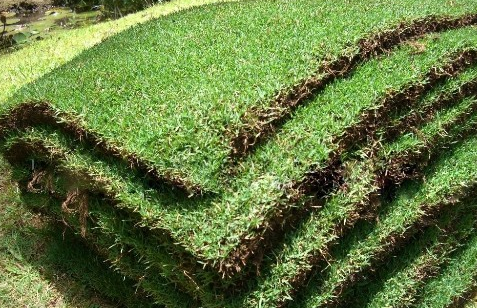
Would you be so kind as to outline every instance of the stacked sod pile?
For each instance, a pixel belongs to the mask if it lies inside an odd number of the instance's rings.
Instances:
[[[11,163],[24,198],[33,209],[47,213],[75,232],[77,237],[108,262],[111,268],[137,283],[137,287],[150,296],[150,301],[167,307],[322,307],[345,305],[383,307],[407,306],[446,307],[462,301],[477,285],[476,189],[477,183],[477,4],[471,0],[441,1],[354,1],[268,0],[215,4],[187,10],[140,25],[118,34],[22,89],[0,107],[1,152]]]

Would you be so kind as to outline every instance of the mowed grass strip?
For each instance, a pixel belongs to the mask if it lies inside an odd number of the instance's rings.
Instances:
[[[458,210],[446,211],[436,220],[436,224],[425,229],[394,255],[386,260],[386,263],[376,269],[373,273],[360,277],[356,287],[344,293],[345,299],[345,305],[350,305],[354,307],[411,307],[415,302],[420,289],[433,277],[439,274],[442,268],[446,266],[454,252],[463,246],[471,238],[475,231],[476,206],[472,200],[460,206]]]
[[[353,120],[358,121],[360,112],[373,107],[390,89],[399,88],[414,82],[425,82],[422,76],[440,66],[435,63],[447,63],[448,59],[471,46],[475,45],[475,31],[471,28],[442,33],[439,37],[425,38],[422,43],[427,45],[426,51],[415,55],[412,46],[404,46],[388,57],[372,60],[358,69],[351,79],[335,83],[313,102],[297,112],[296,118],[285,126],[283,132],[272,142],[261,148],[245,162],[240,172],[222,195],[205,198],[185,198],[166,190],[159,192],[149,189],[139,181],[130,178],[130,171],[119,163],[103,158],[91,161],[90,154],[85,154],[81,159],[69,158],[72,164],[82,165],[95,178],[104,179],[114,184],[104,184],[112,197],[119,200],[119,206],[139,213],[143,225],[169,233],[173,239],[204,263],[208,263],[225,272],[236,273],[251,254],[247,239],[261,246],[258,240],[267,228],[267,221],[286,207],[292,205],[284,194],[283,189],[288,183],[298,180],[305,174],[311,164],[324,164],[329,154],[333,151],[332,136],[353,125]],[[362,88],[369,78],[376,81],[375,87]],[[335,112],[350,115],[345,119],[338,118]],[[244,249],[237,254],[233,254],[242,243]],[[346,106],[346,112],[335,109]],[[328,120],[316,121],[317,117]]]
[[[420,300],[416,303],[415,307],[423,308],[458,307],[463,305],[475,289],[477,282],[477,258],[475,257],[477,253],[477,238],[475,235],[466,243],[465,247],[453,255],[451,260],[440,275],[425,285],[420,292]]]
[[[288,87],[313,74],[321,60],[342,54],[343,50],[352,46],[361,38],[381,30],[391,28],[402,22],[434,15],[457,16],[475,12],[475,4],[467,0],[460,0],[450,5],[437,1],[366,2],[318,2],[309,0],[289,1],[249,1],[204,6],[184,11],[133,27],[88,50],[62,67],[19,90],[6,106],[33,101],[49,102],[56,110],[75,115],[80,126],[97,135],[124,152],[133,153],[163,174],[199,185],[205,190],[218,191],[224,188],[220,175],[230,149],[225,132],[228,127],[239,127],[244,113],[248,107],[266,105],[277,92]]]
[[[371,228],[363,228],[354,230],[347,247],[339,249],[340,253],[336,253],[333,261],[327,269],[312,279],[303,293],[303,300],[295,302],[292,306],[309,307],[322,307],[339,300],[339,294],[352,282],[354,277],[369,268],[377,259],[381,258],[394,248],[396,242],[411,235],[416,232],[416,228],[423,224],[428,219],[443,209],[455,206],[465,197],[475,189],[477,178],[475,165],[477,152],[475,150],[477,143],[476,138],[471,138],[460,145],[453,151],[443,154],[440,159],[425,172],[426,181],[419,183],[411,181],[400,188],[395,199],[383,207],[379,214],[375,227]]]
[[[372,215],[379,203],[378,196],[381,192],[383,181],[380,177],[388,167],[386,161],[394,161],[393,167],[397,169],[399,161],[403,170],[409,165],[415,165],[417,171],[426,165],[426,161],[468,133],[474,131],[477,123],[471,111],[477,107],[476,101],[472,99],[464,99],[442,115],[453,114],[454,118],[449,116],[446,122],[438,113],[433,117],[428,118],[429,123],[420,128],[424,132],[418,136],[435,141],[432,145],[427,144],[427,148],[419,144],[408,149],[426,153],[425,158],[416,156],[406,159],[407,152],[393,152],[394,156],[386,155],[361,159],[350,159],[344,163],[345,176],[344,180],[345,186],[320,205],[320,209],[314,212],[285,237],[285,243],[273,251],[274,257],[267,257],[261,268],[262,273],[258,279],[256,288],[242,300],[252,307],[258,303],[269,306],[282,305],[290,300],[292,295],[306,280],[311,269],[318,263],[329,258],[329,248],[341,235],[357,221]],[[449,93],[458,92],[462,84],[467,84],[469,78],[475,78],[477,72],[474,68],[450,82],[452,87],[446,84],[437,88],[444,89]],[[424,98],[421,103],[424,112],[431,103],[439,103],[439,97],[430,96]],[[444,127],[458,126],[450,133],[446,132]],[[436,131],[425,127],[441,126],[441,130]],[[465,124],[460,123],[462,117],[469,119]],[[386,181],[394,182],[394,178]]]

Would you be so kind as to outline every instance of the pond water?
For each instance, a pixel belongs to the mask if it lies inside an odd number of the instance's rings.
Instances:
[[[96,10],[79,13],[76,13],[69,8],[59,7],[54,7],[47,10],[40,10],[30,13],[6,13],[2,14],[6,17],[6,24],[0,23],[0,55],[17,49],[36,40],[41,40],[46,38],[57,32],[92,24],[101,21],[101,10]]]

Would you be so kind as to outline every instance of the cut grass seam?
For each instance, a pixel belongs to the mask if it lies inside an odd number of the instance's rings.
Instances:
[[[231,151],[230,156],[232,162],[246,155],[267,138],[271,136],[286,121],[292,117],[292,112],[299,106],[303,104],[336,79],[348,76],[359,64],[371,58],[388,52],[401,43],[429,33],[444,31],[477,24],[477,14],[470,14],[457,18],[452,18],[432,16],[409,23],[400,23],[396,28],[378,33],[358,41],[357,50],[351,54],[345,54],[329,60],[324,60],[314,75],[303,80],[289,90],[280,92],[267,108],[253,107],[246,111],[242,120],[242,126],[230,142]]]
[[[42,125],[48,125],[56,128],[72,136],[81,142],[85,143],[96,151],[103,155],[117,158],[124,161],[131,169],[135,169],[151,178],[150,183],[155,186],[167,185],[170,189],[174,189],[181,193],[187,193],[189,196],[194,195],[200,196],[205,194],[201,187],[191,183],[184,179],[179,177],[162,174],[149,163],[141,159],[136,155],[132,153],[127,153],[114,145],[107,142],[99,136],[82,128],[74,116],[53,109],[49,103],[45,102],[30,102],[21,104],[12,109],[8,114],[4,115],[0,118],[0,137],[4,138],[5,134],[11,131]]]
[[[248,262],[254,264],[260,264],[264,252],[281,240],[286,232],[309,212],[321,207],[321,201],[344,185],[343,174],[344,170],[341,157],[346,151],[355,146],[358,142],[366,139],[368,143],[373,143],[373,139],[365,137],[375,134],[379,127],[385,126],[390,120],[389,118],[393,112],[409,108],[415,105],[422,96],[438,84],[458,74],[477,63],[477,49],[468,49],[454,54],[449,61],[442,66],[432,68],[419,83],[409,85],[398,91],[392,92],[387,95],[377,104],[379,107],[364,113],[359,123],[349,128],[342,138],[338,138],[339,147],[336,152],[332,152],[325,168],[318,169],[314,166],[310,166],[310,170],[300,182],[284,185],[285,189],[284,195],[289,200],[283,204],[277,205],[274,214],[263,224],[257,226],[256,231],[257,236],[246,236],[242,238],[238,248],[231,252],[228,258],[223,261],[220,268],[220,272],[224,272],[229,276],[233,276],[237,264],[244,263],[244,256],[248,256]],[[306,201],[305,206],[299,207],[293,205],[302,200],[308,199],[312,197],[312,201]]]

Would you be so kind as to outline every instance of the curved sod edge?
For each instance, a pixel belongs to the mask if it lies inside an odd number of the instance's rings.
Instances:
[[[306,297],[307,306],[318,307],[325,307],[334,306],[340,303],[342,292],[355,283],[358,277],[381,260],[388,257],[390,253],[405,243],[407,238],[413,235],[420,229],[435,223],[434,219],[444,211],[450,210],[463,202],[475,200],[476,195],[477,179],[472,168],[475,163],[473,153],[465,152],[475,145],[475,137],[463,142],[456,150],[457,156],[453,155],[450,161],[445,155],[445,169],[433,170],[437,165],[429,170],[437,171],[435,180],[427,180],[435,182],[420,189],[414,197],[409,199],[395,200],[390,208],[381,210],[383,215],[370,234],[366,236],[366,240],[355,242],[351,249],[321,275],[319,280],[313,279],[314,283],[307,289],[307,293],[312,292]],[[452,178],[448,187],[434,186],[440,181],[449,176],[449,171],[453,168],[459,178]],[[456,166],[455,158],[464,158],[459,162],[461,166]],[[320,287],[315,285],[316,281]]]
[[[477,288],[477,257],[477,235],[474,234],[471,240],[467,242],[463,248],[455,252],[448,264],[439,275],[427,283],[419,292],[419,298],[417,302],[413,307],[424,308],[447,308],[464,307],[466,302],[474,295]],[[469,305],[468,308],[475,306]]]
[[[284,222],[288,225],[293,222],[285,218],[294,217],[297,221],[301,216],[296,213],[298,209],[292,206],[297,200],[309,194],[318,194],[311,189],[304,189],[306,181],[311,182],[322,191],[322,185],[318,185],[309,179],[320,178],[316,173],[310,172],[309,176],[301,183],[295,184],[294,190],[311,191],[296,195],[287,208],[278,208],[276,216],[268,220],[266,226],[261,226],[266,230],[261,236],[249,237],[242,241],[240,247],[231,253],[230,257],[218,265],[218,271],[228,274],[224,276],[233,276],[239,263],[238,269],[248,257],[252,264],[258,264],[263,253],[273,243],[272,239],[280,238],[276,235],[288,228],[281,228]],[[91,145],[98,143],[96,147],[110,155],[118,157],[123,156],[93,134],[83,130],[73,121],[60,121],[70,116],[56,113],[48,104],[44,103],[20,105],[11,112],[9,117],[4,117],[0,122],[0,127],[3,134],[16,128],[23,128],[45,124],[51,125],[81,140],[86,140]],[[426,91],[436,84],[472,65],[477,58],[477,51],[470,49],[456,54],[453,59],[440,68],[433,68],[426,77],[427,81],[426,86],[412,85],[402,90],[403,94],[398,91],[383,100],[381,105],[386,106],[379,109],[383,111],[379,114],[384,119],[386,114],[395,109],[394,104],[403,108],[407,105],[411,106],[414,101]],[[368,127],[377,125],[378,117],[372,118],[368,116],[362,116],[367,119],[369,124],[360,126],[363,132],[369,131]],[[335,169],[340,169],[332,161],[330,170],[332,176],[336,175]],[[142,164],[137,158],[131,158],[133,163]],[[401,101],[408,96],[413,98],[406,100],[407,104]],[[329,181],[330,176],[326,176],[325,180],[333,183],[335,181]],[[141,168],[147,168],[145,164]],[[307,211],[302,211],[302,215]],[[254,250],[254,254],[249,253]]]
[[[303,80],[289,90],[280,92],[267,108],[262,109],[252,108],[244,114],[241,129],[232,138],[230,143],[231,149],[230,157],[232,161],[242,157],[246,155],[267,138],[273,135],[285,121],[291,118],[293,110],[303,104],[336,79],[348,76],[359,64],[375,56],[388,52],[398,45],[404,42],[428,33],[439,32],[477,24],[477,14],[469,14],[456,18],[432,16],[407,23],[402,23],[393,29],[386,30],[358,41],[357,50],[352,54],[343,54],[335,59],[323,61],[314,75]]]
[[[377,267],[368,275],[360,277],[361,283],[357,283],[357,287],[346,294],[345,305],[365,306],[369,308],[374,307],[410,307],[417,301],[419,291],[426,283],[430,279],[436,276],[448,263],[452,254],[470,239],[476,228],[476,203],[471,201],[463,205],[456,211],[440,216],[436,224],[428,227],[416,238],[411,241],[389,260]]]
[[[219,265],[219,271],[228,276],[232,276],[243,269],[241,265],[245,262],[259,265],[266,250],[282,239],[285,232],[311,210],[318,207],[319,200],[329,195],[338,189],[343,183],[343,165],[340,157],[358,143],[373,135],[381,127],[385,127],[390,121],[390,115],[399,110],[406,110],[415,105],[424,94],[440,83],[458,74],[477,63],[477,49],[467,49],[449,56],[450,60],[438,67],[434,67],[423,77],[421,82],[409,85],[388,94],[377,103],[378,107],[363,113],[361,122],[347,129],[342,137],[337,137],[336,141],[339,145],[338,150],[332,153],[324,168],[318,169],[311,165],[309,171],[300,182],[283,185],[288,189],[284,193],[289,201],[277,206],[275,211],[262,223],[255,228],[254,232],[255,236],[246,235],[241,238],[240,243]],[[306,202],[304,207],[295,205],[313,196],[311,201]],[[372,144],[372,137],[366,141]]]
[[[157,249],[156,253],[161,254],[171,262],[175,263],[178,271],[172,274],[178,277],[175,281],[180,284],[184,281],[181,278],[182,273],[191,273],[190,276],[195,277],[199,272],[204,276],[210,276],[207,280],[221,282],[220,275],[214,271],[204,271],[199,264],[197,258],[189,253],[179,245],[175,243],[168,229],[148,229],[148,223],[141,215],[127,206],[122,206],[116,195],[116,191],[107,188],[111,187],[108,178],[95,176],[89,174],[88,170],[84,170],[80,167],[77,167],[73,170],[63,164],[68,160],[67,150],[53,143],[48,143],[45,139],[41,139],[36,136],[32,138],[28,136],[13,137],[3,154],[13,166],[25,166],[31,158],[35,158],[36,164],[47,165],[42,167],[50,174],[51,170],[63,170],[63,179],[67,178],[71,189],[78,189],[92,196],[101,196],[104,200],[103,205],[107,207],[109,211],[114,211],[118,213],[122,212],[125,214],[118,214],[118,217],[124,216],[128,218],[133,227],[140,229],[150,237],[151,241],[156,241]],[[36,176],[32,174],[30,182],[34,186]],[[162,251],[160,246],[167,247],[167,251]],[[183,287],[188,288],[190,284],[184,283]],[[84,220],[82,226],[86,227],[86,220]],[[41,171],[36,172],[44,177]],[[66,200],[66,194],[61,197]],[[174,260],[181,260],[179,264]],[[195,285],[189,287],[195,289]],[[198,284],[203,285],[199,281]]]
[[[316,218],[312,229],[316,229],[322,239],[318,247],[308,248],[304,247],[305,252],[301,259],[294,261],[301,265],[291,270],[285,270],[283,274],[271,279],[266,277],[262,280],[258,280],[266,283],[260,288],[260,293],[269,293],[274,294],[272,302],[279,306],[284,305],[287,301],[307,280],[313,266],[327,259],[328,251],[343,234],[352,227],[358,220],[375,217],[380,196],[384,189],[388,189],[392,182],[395,187],[406,178],[418,178],[422,176],[421,172],[428,163],[440,155],[441,151],[450,146],[460,139],[474,132],[477,126],[476,119],[469,121],[472,117],[476,118],[475,113],[477,103],[473,102],[454,118],[444,124],[440,131],[428,137],[429,142],[420,143],[405,151],[394,153],[389,157],[380,156],[372,157],[357,163],[347,162],[345,169],[351,168],[352,175],[348,175],[342,188],[344,196],[350,189],[353,194],[349,200],[344,200],[346,209],[340,209],[337,216],[332,224],[324,215],[329,205],[323,204],[324,209],[316,214],[325,220],[321,222]],[[401,169],[406,176],[393,178],[391,173],[388,178],[385,171],[389,162],[393,162],[394,166]],[[271,267],[275,272],[280,272],[278,264],[288,261],[283,260],[279,262],[271,262]],[[303,241],[316,241],[317,233]],[[413,173],[405,172],[410,164],[414,166]],[[407,152],[419,152],[424,155],[413,155],[408,157]],[[447,134],[443,132],[454,125],[458,127],[449,130]],[[259,295],[257,292],[250,294],[251,298]],[[468,120],[468,125],[459,125]],[[438,104],[439,98],[433,103]],[[459,88],[453,93],[459,93]],[[288,244],[294,247],[294,242]],[[264,265],[265,270],[270,266]],[[267,288],[274,288],[273,292]],[[353,179],[355,174],[357,179]]]
[[[75,199],[72,194],[66,195],[61,193],[50,191],[48,174],[44,174],[44,181],[40,180],[31,183],[31,179],[26,179],[20,181],[20,188],[23,195],[36,202],[31,202],[30,206],[35,210],[43,211],[46,215],[53,217],[65,226],[69,228],[83,239],[86,245],[90,247],[109,263],[112,268],[136,282],[138,287],[142,289],[153,298],[155,303],[173,308],[194,307],[200,307],[199,303],[193,299],[190,295],[178,288],[177,285],[160,275],[160,269],[150,264],[145,260],[142,260],[142,256],[137,254],[137,251],[127,244],[118,241],[114,234],[103,233],[98,238],[93,235],[98,232],[94,228],[102,228],[98,225],[89,225],[85,228],[83,224],[81,211],[79,203],[83,200]],[[90,205],[96,201],[93,196],[89,196],[88,203]],[[115,220],[114,223],[121,223]],[[92,222],[93,218],[88,220]]]
[[[32,102],[21,104],[12,109],[8,114],[3,115],[0,119],[0,136],[4,137],[8,132],[20,129],[42,125],[50,125],[74,137],[104,155],[118,158],[126,161],[130,167],[146,174],[153,180],[152,183],[156,185],[167,185],[189,194],[202,194],[203,192],[200,187],[187,182],[179,178],[161,174],[154,168],[150,167],[151,164],[140,159],[137,155],[130,153],[125,153],[117,147],[104,141],[100,136],[88,131],[81,127],[73,115],[64,113],[54,109],[48,102]]]
[[[24,140],[25,144],[17,143],[7,152],[7,158],[9,156],[13,159],[21,159],[18,155],[16,156],[12,153],[30,153],[35,154],[38,158],[40,160],[38,156],[41,155],[49,159],[60,160],[59,154],[59,150],[55,149],[54,146],[45,146],[38,143],[43,141],[36,141],[30,140],[30,142]],[[418,152],[423,149],[427,146],[434,146],[435,149],[437,146],[442,144],[444,140],[451,139],[444,135],[439,134],[434,138],[430,138],[435,141],[428,145],[424,145],[416,148],[412,148],[412,150]],[[409,164],[413,163],[417,165],[419,164],[419,161],[403,160],[402,164]],[[84,178],[84,175],[73,174],[68,178]],[[197,285],[189,285],[188,289],[193,291],[196,286]],[[463,94],[468,92],[463,92],[455,89],[455,93],[459,93]],[[183,279],[175,279],[170,277],[177,282],[184,281]],[[456,121],[448,123],[448,126],[451,126],[456,123]],[[95,184],[94,187],[100,187],[105,184]],[[348,223],[351,224],[353,220],[349,218]],[[438,105],[439,99],[433,103]],[[466,85],[471,83],[471,82],[463,84]],[[179,256],[178,256],[180,259],[185,260]],[[10,151],[12,155],[8,155]],[[337,229],[341,229],[344,227],[340,227]],[[191,270],[184,269],[189,272]],[[468,112],[463,114],[470,114]],[[406,157],[405,154],[401,156]],[[182,270],[178,271],[182,273]],[[431,153],[430,149],[428,152]],[[475,108],[475,103],[473,107]],[[418,157],[413,157],[416,159]],[[430,105],[434,104],[432,103]]]

